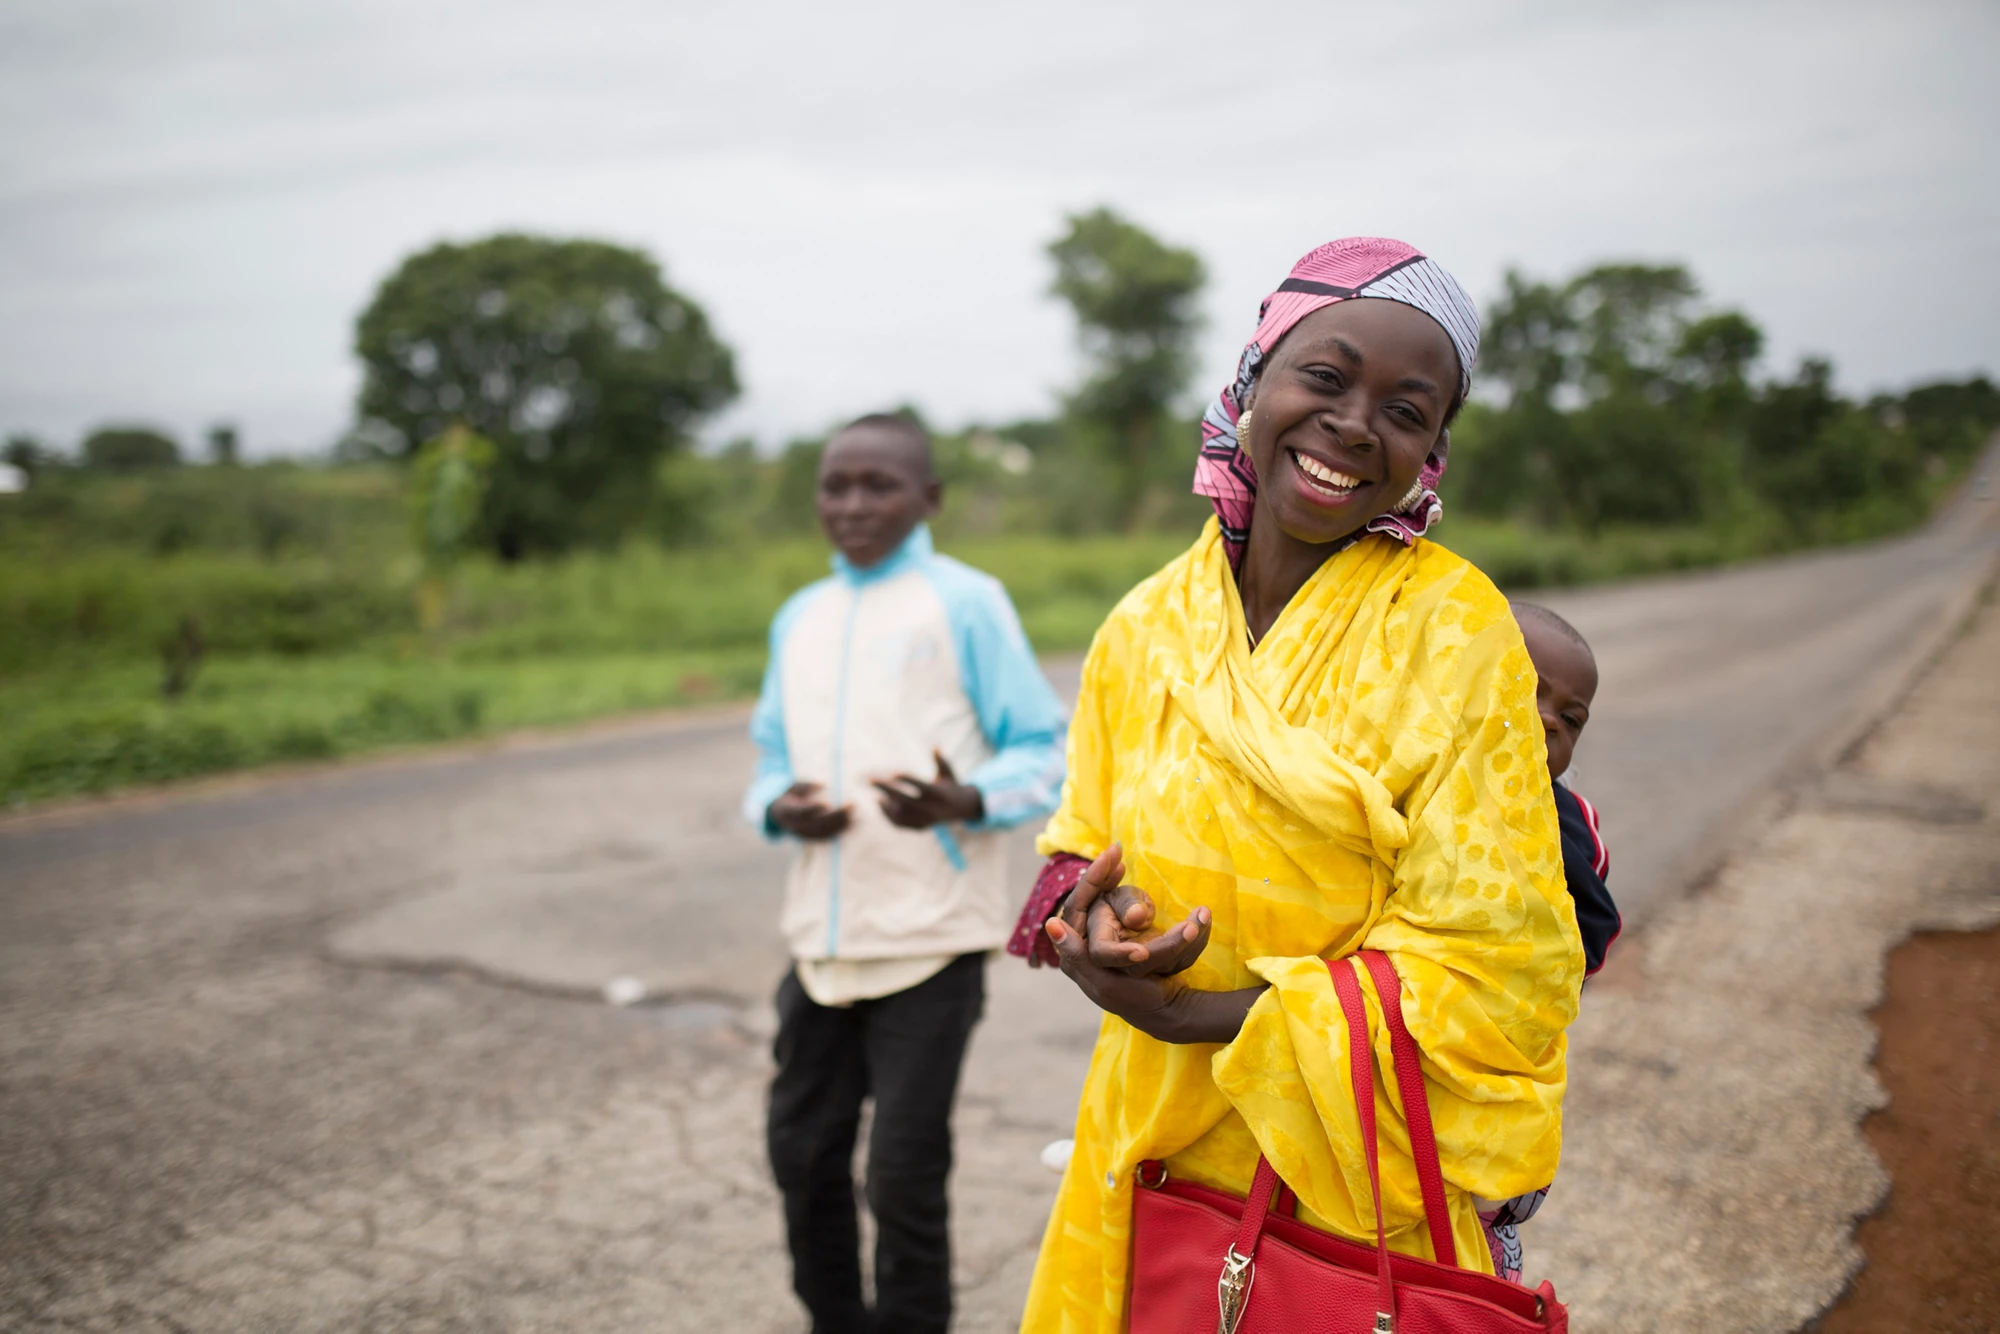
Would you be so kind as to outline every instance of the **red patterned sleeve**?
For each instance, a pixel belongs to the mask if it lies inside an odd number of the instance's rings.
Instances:
[[[1058,966],[1058,956],[1053,943],[1048,939],[1044,926],[1091,863],[1089,859],[1071,853],[1056,853],[1046,862],[1039,875],[1006,947],[1009,954],[1025,958],[1031,967]]]

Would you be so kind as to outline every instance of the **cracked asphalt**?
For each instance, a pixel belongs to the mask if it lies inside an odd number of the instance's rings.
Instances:
[[[14,820],[0,836],[0,1328],[100,1330],[797,1330],[761,1136],[769,995],[786,965],[774,928],[781,854],[740,831],[734,811],[745,754],[740,717],[700,718],[326,773]],[[1011,1329],[1055,1182],[1036,1155],[1065,1130],[1093,1030],[1088,1006],[1040,973],[994,968],[987,1024],[958,1111],[961,1329]],[[667,996],[626,1009],[595,996],[605,978],[630,968]],[[361,946],[387,940],[405,953],[368,954]]]
[[[0,820],[0,1328],[31,1330],[800,1330],[760,1141],[770,993],[785,965],[774,927],[780,854],[740,829],[733,810],[749,761],[740,714],[721,712],[124,800]],[[1617,890],[1640,924],[1630,962],[1589,997],[1578,1041],[1570,1162],[1545,1214],[1524,1231],[1532,1263],[1601,1317],[1580,1328],[1689,1328],[1637,1318],[1614,1278],[1692,1241],[1732,1254],[1766,1216],[1716,1204],[1716,1182],[1758,1156],[1661,1158],[1688,1125],[1656,1109],[1701,1053],[1638,1040],[1670,1003],[1657,970],[1729,895],[1684,891],[1726,846],[1793,868],[1803,853],[1759,824],[1745,844],[1745,814],[1816,782],[1802,817],[1869,831],[1910,794],[1869,798],[1865,764],[1841,788],[1819,780],[1836,744],[1882,705],[1956,622],[2000,541],[1989,503],[1903,543],[1549,599],[1597,642],[1607,683],[1581,759],[1585,790],[1606,810]],[[1036,1162],[1041,1145],[1067,1132],[1095,1019],[1061,980],[1002,959],[989,969],[989,1002],[961,1098],[955,1198],[961,1331],[1012,1330],[1056,1179]],[[1849,1221],[1881,1192],[1863,1146],[1842,1192],[1795,1194],[1823,1238],[1822,1306],[1854,1264]],[[1838,1140],[1868,1106],[1866,1050],[1848,1026],[1833,1100],[1799,1115]],[[637,976],[654,1000],[622,1009],[595,999],[607,979]],[[1991,830],[1997,793],[1957,793],[1985,815],[1965,829]],[[1869,916],[1877,935],[1906,927],[1901,909]],[[1745,1016],[1704,1012],[1709,1041]],[[1809,1298],[1790,1289],[1771,1309],[1791,1313]],[[1765,931],[1803,931],[1796,912]]]

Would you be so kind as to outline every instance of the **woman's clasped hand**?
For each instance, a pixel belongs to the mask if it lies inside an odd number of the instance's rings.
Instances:
[[[1265,987],[1219,992],[1196,989],[1180,976],[1206,949],[1212,925],[1212,912],[1198,906],[1182,922],[1160,931],[1153,928],[1155,907],[1145,891],[1124,882],[1123,848],[1115,842],[1092,862],[1068,896],[1058,916],[1050,918],[1044,927],[1058,954],[1061,970],[1094,1004],[1156,1040],[1180,1044],[1231,1042],[1236,1036],[1249,1009]]]

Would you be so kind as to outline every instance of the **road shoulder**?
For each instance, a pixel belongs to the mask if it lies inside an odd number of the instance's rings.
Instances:
[[[1584,1329],[1793,1331],[1836,1302],[1861,1263],[1854,1222],[1878,1208],[1890,1183],[1860,1125],[1886,1098],[1872,1066],[1886,955],[1916,930],[1979,930],[2000,918],[2000,612],[1988,590],[1961,631],[1851,754],[1727,861],[1712,882],[1664,911],[1585,994],[1583,1017],[1573,1030],[1564,1169],[1546,1210],[1524,1232],[1531,1270],[1553,1278]]]

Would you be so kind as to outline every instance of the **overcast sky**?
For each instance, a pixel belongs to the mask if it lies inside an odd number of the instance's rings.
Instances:
[[[347,428],[358,377],[350,330],[377,282],[413,249],[508,229],[605,238],[646,247],[737,348],[745,396],[704,433],[778,439],[906,400],[946,425],[1044,412],[1078,371],[1067,311],[1048,298],[1045,247],[1067,212],[1106,202],[1204,257],[1212,273],[1199,389],[1225,378],[1262,297],[1313,244],[1357,232],[1406,238],[1450,267],[1483,300],[1510,264],[1551,277],[1606,257],[1687,261],[1713,301],[1747,309],[1768,331],[1772,366],[1823,352],[1853,391],[2000,365],[2000,6],[1981,4],[1336,4],[885,3],[415,0],[0,0],[0,431],[29,430],[67,447],[92,424],[148,420],[192,440],[213,420],[238,421],[253,453],[323,449]]]

